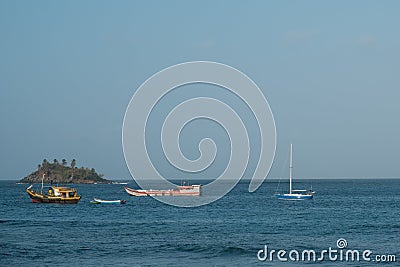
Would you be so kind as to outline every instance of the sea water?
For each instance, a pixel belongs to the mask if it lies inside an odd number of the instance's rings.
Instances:
[[[248,181],[242,181],[227,195],[214,203],[196,208],[178,208],[161,203],[150,197],[131,197],[123,190],[123,186],[114,184],[74,185],[82,197],[81,201],[76,205],[48,204],[36,204],[31,202],[25,190],[27,186],[13,181],[0,181],[0,266],[140,266],[295,266],[309,264],[317,264],[323,266],[378,266],[383,263],[376,262],[375,255],[396,255],[395,262],[387,262],[383,265],[399,265],[400,258],[400,179],[368,179],[346,180],[341,179],[317,180],[299,180],[293,185],[297,188],[308,188],[311,184],[317,193],[312,201],[289,201],[277,200],[273,196],[279,181],[269,179],[254,193],[248,193]],[[346,240],[347,246],[342,249],[342,254],[348,250],[371,251],[370,261],[359,261],[331,260],[326,254],[323,260],[301,261],[301,252],[313,249],[318,255],[323,250],[336,249],[338,258],[340,250],[337,243],[339,239]],[[108,199],[127,199],[126,205],[89,204],[93,197]],[[267,245],[269,254],[273,249],[286,251],[282,261],[278,259],[277,252],[263,261],[256,255],[265,256],[263,250]],[[293,250],[300,252],[300,261],[291,260],[288,255]],[[287,182],[280,182],[282,192],[288,188]],[[128,186],[136,187],[132,180]]]

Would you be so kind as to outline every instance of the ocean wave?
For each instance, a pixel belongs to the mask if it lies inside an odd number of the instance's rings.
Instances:
[[[237,247],[233,246],[234,247],[228,247],[221,250],[220,253],[221,256],[226,255],[241,255],[253,253],[254,255],[254,251],[252,250],[245,249],[241,247]]]
[[[248,249],[238,246],[228,246],[224,247],[216,244],[211,245],[187,244],[180,245],[173,246],[169,245],[163,246],[168,249],[176,250],[178,252],[182,252],[197,253],[202,254],[203,257],[208,258],[218,257],[231,256],[238,256],[242,255],[255,254],[256,250],[252,249]]]

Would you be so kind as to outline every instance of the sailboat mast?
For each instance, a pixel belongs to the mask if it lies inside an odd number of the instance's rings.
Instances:
[[[289,193],[292,194],[292,179],[293,169],[292,154],[292,144],[290,144],[290,168],[289,166],[290,170],[290,189]]]

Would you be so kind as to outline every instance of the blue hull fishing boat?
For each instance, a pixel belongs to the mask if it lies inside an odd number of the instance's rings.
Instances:
[[[96,198],[95,198],[89,203],[94,204],[125,204],[126,202],[126,200],[104,200]]]
[[[312,189],[308,190],[293,190],[292,187],[293,166],[292,155],[292,143],[290,146],[290,184],[289,193],[279,194],[281,193],[277,193],[276,192],[275,197],[282,200],[309,200],[313,199],[313,196],[315,193]]]

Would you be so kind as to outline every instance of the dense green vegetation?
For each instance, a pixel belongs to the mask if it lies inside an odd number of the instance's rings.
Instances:
[[[43,176],[45,183],[105,183],[111,183],[111,181],[104,179],[102,174],[98,174],[94,168],[76,167],[76,161],[74,158],[71,162],[69,166],[67,166],[67,161],[63,158],[60,164],[57,159],[54,159],[52,163],[44,159],[42,163],[37,166],[37,170],[22,179],[20,182],[27,183],[41,183]]]

